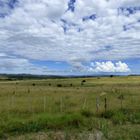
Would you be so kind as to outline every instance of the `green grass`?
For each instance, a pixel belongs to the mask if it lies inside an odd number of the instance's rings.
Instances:
[[[71,133],[75,130],[77,134],[79,133],[86,132],[88,133],[96,131],[101,131],[106,139],[114,139],[118,140],[125,139],[140,139],[140,120],[140,77],[130,76],[125,77],[117,77],[109,78],[111,77],[91,78],[78,78],[56,79],[33,80],[13,81],[2,81],[1,79],[0,86],[0,138],[11,138],[15,139],[20,136],[33,135],[37,135],[41,130],[45,133],[54,132],[54,133],[58,131]],[[104,105],[104,101],[105,97],[107,100],[107,110],[105,111]],[[98,113],[96,106],[96,101],[98,98],[99,108]],[[84,84],[81,86],[81,81],[85,80]]]

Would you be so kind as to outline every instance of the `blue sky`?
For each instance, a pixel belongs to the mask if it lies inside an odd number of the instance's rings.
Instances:
[[[93,75],[105,73],[106,74],[140,74],[140,0],[65,0],[0,0],[0,73],[21,73],[57,75],[78,75],[80,74]]]

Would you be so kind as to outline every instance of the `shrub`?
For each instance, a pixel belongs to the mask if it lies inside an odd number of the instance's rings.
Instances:
[[[86,80],[82,80],[83,83],[87,81]]]
[[[86,81],[87,80],[82,80],[81,83],[82,86]]]
[[[104,112],[100,115],[103,117],[109,119],[113,117],[114,113],[113,111],[108,111]]]
[[[74,84],[70,84],[71,88],[73,85]]]
[[[93,112],[92,112],[88,110],[82,110],[81,113],[83,116],[88,118],[93,116]]]
[[[62,87],[62,85],[61,84],[57,84],[57,87]]]
[[[32,86],[35,86],[37,84],[33,83]]]

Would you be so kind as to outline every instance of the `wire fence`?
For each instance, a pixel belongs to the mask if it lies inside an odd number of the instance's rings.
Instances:
[[[88,110],[96,114],[96,113],[105,112],[109,110],[128,109],[132,109],[137,110],[135,109],[140,109],[139,98],[133,98],[133,96],[128,98],[127,95],[125,96],[122,94],[117,97],[115,95],[114,97],[112,96],[111,98],[104,93],[100,94],[98,95],[100,96],[95,96],[91,98],[89,97],[80,97],[77,101],[77,99],[65,96],[56,97],[46,96],[48,95],[41,96],[41,95],[36,97],[30,96],[17,96],[15,95],[4,97],[3,100],[1,98],[0,112],[6,112],[6,111],[10,112],[14,112],[27,113],[25,112],[32,113],[45,112],[52,113],[59,112],[57,113],[70,112],[74,112],[84,110]]]

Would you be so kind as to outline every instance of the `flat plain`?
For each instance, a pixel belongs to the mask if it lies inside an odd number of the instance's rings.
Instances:
[[[17,139],[24,140],[22,139],[31,140],[46,139],[50,140],[56,139],[61,140],[65,139],[69,140],[73,139],[76,140],[81,139],[85,140],[92,139],[91,136],[100,133],[102,139],[117,140],[140,140],[140,76],[127,76],[119,77],[115,77],[104,77],[82,78],[66,78],[34,80],[16,80],[10,81],[4,79],[0,81],[0,139],[6,139],[13,140]]]

